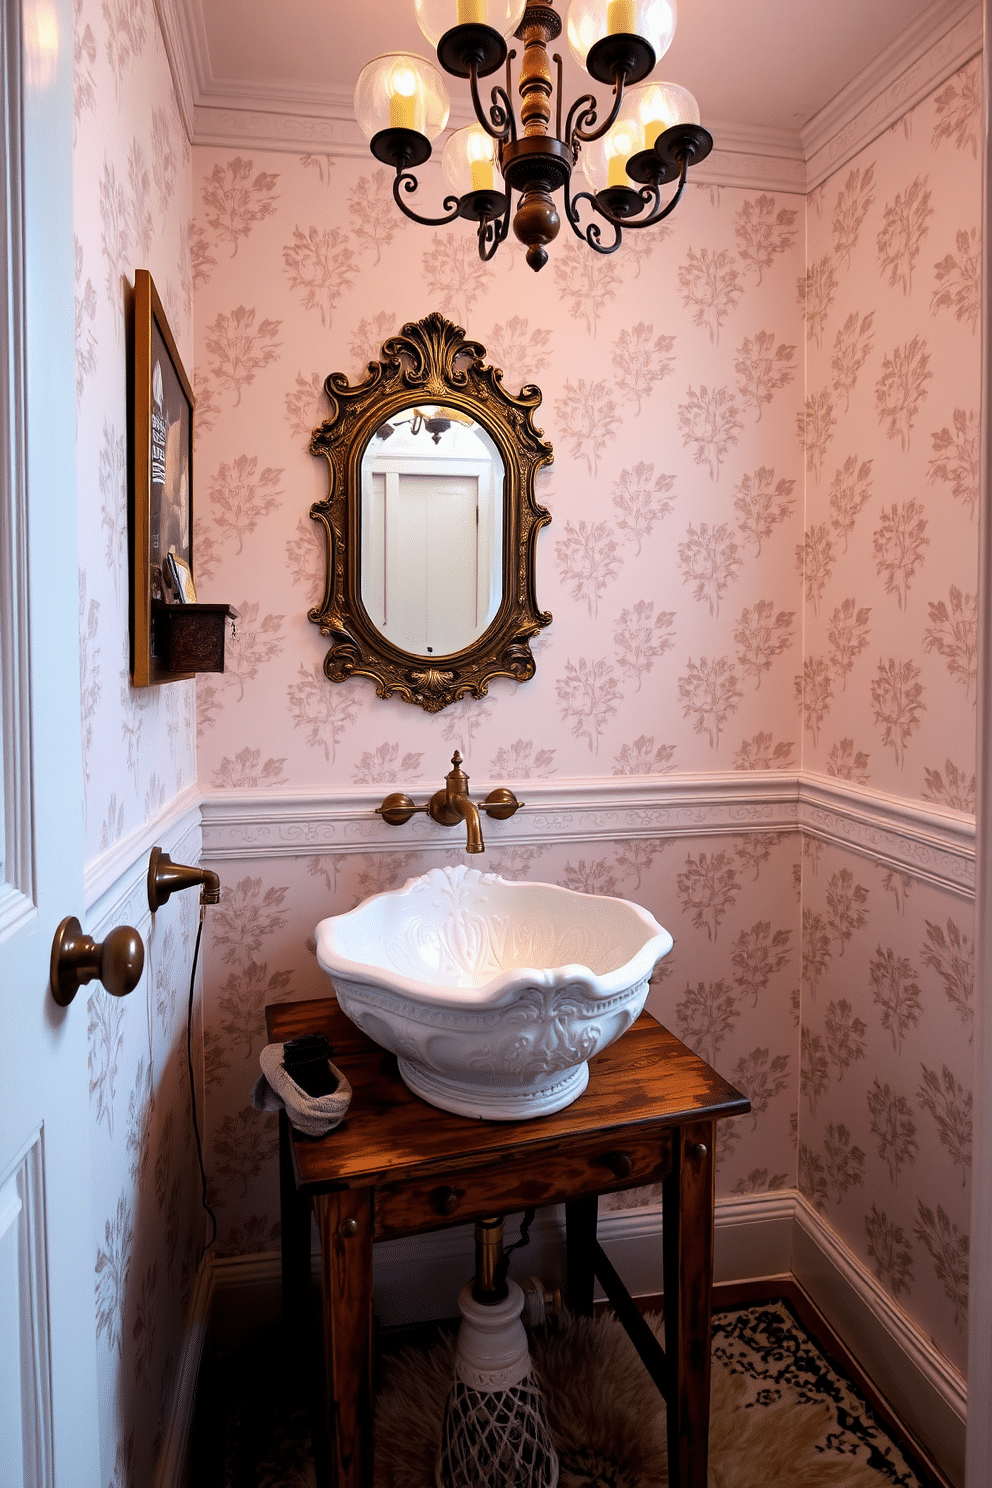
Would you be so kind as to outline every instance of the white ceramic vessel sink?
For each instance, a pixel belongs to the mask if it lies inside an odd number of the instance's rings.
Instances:
[[[672,937],[646,910],[626,900],[580,893],[545,883],[514,882],[461,865],[432,870],[395,890],[374,895],[350,912],[323,920],[316,928],[317,957],[332,980],[341,1009],[372,1039],[398,1055],[401,1076],[410,1089],[434,1106],[473,1117],[514,1120],[547,1114],[570,1104],[586,1088],[589,1058],[621,1035],[642,1011],[653,966],[672,948]]]

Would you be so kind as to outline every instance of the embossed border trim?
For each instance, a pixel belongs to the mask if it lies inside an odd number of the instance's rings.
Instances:
[[[486,823],[489,846],[544,845],[551,843],[728,835],[743,832],[804,832],[821,841],[846,848],[883,865],[969,897],[974,882],[975,830],[972,818],[820,776],[768,773],[584,780],[512,782],[528,808],[507,822]],[[451,851],[452,833],[419,816],[401,831],[386,826],[373,814],[389,782],[372,790],[348,787],[324,793],[212,792],[202,798],[203,855],[212,861],[247,860],[341,852]],[[490,784],[482,781],[473,791],[483,796]]]
[[[973,896],[975,861],[975,820],[962,813],[941,812],[918,803],[812,774],[801,777],[798,827],[814,839],[853,850],[884,867],[969,897]]]

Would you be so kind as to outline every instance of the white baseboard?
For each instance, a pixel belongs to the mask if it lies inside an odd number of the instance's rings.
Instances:
[[[154,1488],[185,1488],[187,1480],[188,1444],[195,1412],[197,1383],[215,1294],[215,1273],[209,1259],[203,1259],[198,1271],[191,1300],[186,1336],[176,1376],[172,1406],[165,1419],[163,1443],[155,1466]]]
[[[793,1274],[892,1408],[928,1451],[953,1484],[963,1484],[965,1475],[965,1434],[967,1411],[967,1382],[824,1221],[800,1195],[795,1195],[792,1265]]]
[[[719,1200],[716,1207],[715,1280],[738,1282],[793,1274],[875,1385],[955,1485],[963,1484],[967,1391],[965,1381],[797,1191],[789,1190]],[[182,1488],[181,1468],[192,1417],[196,1372],[207,1329],[221,1347],[235,1346],[262,1320],[279,1316],[280,1267],[279,1253],[213,1259],[200,1277],[168,1435],[155,1488]],[[457,1293],[474,1267],[472,1227],[468,1225],[376,1245],[373,1258],[377,1316],[385,1326],[457,1315]],[[599,1224],[599,1238],[633,1296],[662,1292],[660,1208],[604,1212]],[[512,1262],[514,1275],[539,1274],[548,1286],[561,1282],[564,1255],[562,1208],[541,1210],[531,1230],[531,1244]],[[517,1239],[516,1220],[509,1221],[507,1242]]]

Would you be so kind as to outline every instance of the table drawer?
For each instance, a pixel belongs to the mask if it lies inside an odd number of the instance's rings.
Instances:
[[[590,1194],[610,1192],[653,1184],[666,1176],[671,1169],[672,1137],[671,1131],[543,1144],[538,1150],[492,1158],[448,1163],[441,1172],[392,1184],[377,1182],[375,1201],[375,1240],[380,1240],[475,1219],[483,1214],[510,1213],[529,1207],[539,1207]]]

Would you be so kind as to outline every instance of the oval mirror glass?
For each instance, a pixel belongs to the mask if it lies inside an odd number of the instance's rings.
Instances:
[[[497,446],[485,428],[464,411],[444,404],[422,403],[396,411],[374,431],[361,461],[360,598],[372,625],[397,649],[417,657],[436,658],[463,650],[484,635],[499,610],[503,592],[504,466]]]

